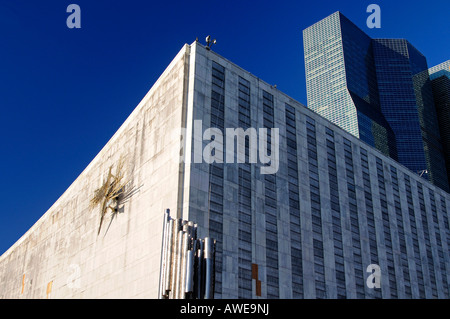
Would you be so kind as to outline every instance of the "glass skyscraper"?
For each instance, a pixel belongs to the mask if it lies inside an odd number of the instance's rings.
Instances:
[[[447,169],[447,175],[450,171],[450,59],[449,61],[444,62],[429,69],[429,73],[432,84],[433,93],[439,124],[439,126]]]
[[[405,39],[372,39],[338,11],[303,31],[308,107],[410,169],[428,179],[448,192],[449,187],[432,93],[426,58]]]
[[[337,12],[304,30],[304,43],[308,107],[372,146],[376,147],[386,155],[397,158],[395,145],[390,146],[388,141],[395,141],[392,130],[381,112],[378,93],[371,39],[340,13]]]

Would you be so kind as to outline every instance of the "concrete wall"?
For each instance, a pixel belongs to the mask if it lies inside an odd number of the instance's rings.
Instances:
[[[117,132],[84,171],[46,213],[7,251],[0,258],[0,298],[157,298],[163,211],[169,207],[172,211],[172,216],[176,216],[178,204],[179,160],[180,140],[169,134],[175,128],[180,128],[184,120],[183,107],[186,97],[189,46],[185,45],[148,93]],[[114,171],[121,155],[125,160],[125,171],[130,183],[126,190],[134,193],[126,202],[120,204],[119,212],[113,217],[108,210],[99,235],[100,208],[89,210],[89,201],[106,176],[111,165]]]

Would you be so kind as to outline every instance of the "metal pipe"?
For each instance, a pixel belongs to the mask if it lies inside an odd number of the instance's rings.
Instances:
[[[168,296],[170,290],[171,284],[172,273],[171,270],[172,258],[173,246],[172,242],[173,238],[173,228],[174,226],[173,219],[170,219],[168,226],[167,255],[167,262],[165,270],[165,274],[164,293]]]
[[[187,251],[186,270],[185,289],[185,293],[188,294],[193,292],[193,280],[194,268],[193,270],[194,262],[194,250],[189,250]]]
[[[185,290],[186,270],[186,265],[188,249],[188,239],[189,235],[187,232],[183,232],[182,247],[181,253],[181,257],[180,272],[178,298],[180,299],[184,299],[185,297]]]
[[[211,277],[212,286],[211,293],[212,291],[211,299],[214,299],[215,287],[215,278],[216,270],[215,263],[216,245],[216,239],[212,239],[213,243],[212,248],[212,279]]]
[[[216,241],[208,237],[204,239],[197,239],[197,227],[199,226],[191,221],[187,221],[180,219],[172,219],[170,216],[170,210],[166,209],[163,221],[159,285],[158,298],[180,299],[189,298],[206,299],[210,299],[214,298],[215,264],[215,247]]]
[[[194,223],[192,221],[188,221],[187,226],[188,226],[187,230],[191,238],[194,238]]]
[[[191,274],[191,283],[189,288],[191,288],[191,291],[189,297],[194,300],[197,296],[197,284],[198,270],[197,272],[198,266],[198,246],[199,240],[195,239],[193,239],[192,250],[192,259]]]
[[[206,264],[205,283],[205,292],[204,299],[212,299],[213,293],[212,289],[213,287],[213,242],[211,238],[207,237],[205,237],[205,260]]]
[[[203,299],[204,293],[204,273],[205,275],[204,266],[204,241],[200,239],[198,242],[198,248],[197,255],[198,253],[197,260],[198,260],[197,267],[197,284],[196,282],[197,288],[197,299]]]
[[[172,269],[171,271],[172,275],[171,290],[170,297],[175,298],[176,292],[176,285],[178,277],[177,274],[177,265],[179,250],[179,239],[180,235],[181,221],[180,219],[176,219],[173,231],[173,243],[172,264]]]
[[[164,281],[164,277],[165,271],[164,273],[165,262],[164,258],[165,258],[166,249],[165,248],[167,243],[166,240],[166,234],[167,222],[170,217],[169,218],[170,212],[169,208],[168,210],[167,208],[164,214],[163,222],[162,245],[161,249],[160,266],[159,290],[159,294],[158,294],[160,299],[164,298],[164,292],[163,287]]]
[[[166,281],[166,270],[169,266],[168,259],[167,261],[168,253],[168,248],[169,244],[168,240],[169,228],[169,224],[166,220],[166,224],[164,229],[164,233],[163,238],[164,236],[163,249],[163,261],[161,269],[161,295],[162,295],[164,299],[166,294],[166,289],[165,285]]]

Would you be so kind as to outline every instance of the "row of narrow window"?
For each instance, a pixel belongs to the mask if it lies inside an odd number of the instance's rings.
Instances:
[[[245,142],[245,163],[239,165],[238,172],[238,182],[239,186],[238,190],[239,210],[239,246],[238,251],[239,257],[238,270],[239,268],[238,281],[238,298],[252,299],[252,248],[251,244],[252,240],[252,229],[251,212],[252,208],[251,199],[251,167],[249,161],[249,145]],[[243,78],[239,78],[238,92],[239,98],[239,111],[238,116],[239,126],[245,130],[251,126],[250,117],[251,119],[250,102],[250,83]]]
[[[423,267],[427,267],[431,288],[432,297],[438,297],[435,266],[441,270],[444,293],[447,298],[449,284],[445,275],[447,271],[442,243],[444,239],[450,247],[450,230],[445,199],[441,196],[440,207],[445,228],[445,239],[441,238],[436,200],[432,190],[428,189],[432,220],[427,214],[424,195],[423,185],[417,181],[417,190],[419,214],[414,211],[413,192],[409,176],[404,175],[404,185],[406,193],[405,211],[407,211],[412,235],[412,248],[407,248],[405,236],[405,221],[402,215],[402,202],[400,198],[399,176],[395,167],[389,166],[394,202],[393,212],[389,212],[386,190],[385,168],[382,159],[375,157],[376,175],[370,174],[368,151],[360,147],[360,156],[365,207],[369,240],[370,263],[379,264],[379,253],[376,233],[381,231],[386,254],[389,285],[391,297],[398,297],[397,276],[403,277],[403,289],[406,297],[412,297],[411,282],[417,282],[420,298],[426,298]],[[300,207],[298,175],[296,111],[294,107],[286,104],[285,109],[289,209],[290,221],[292,282],[293,298],[303,298],[303,278]],[[313,242],[315,290],[317,298],[327,298],[325,275],[321,209],[322,208],[318,161],[315,120],[305,115],[307,149]],[[242,244],[239,248],[239,298],[252,298],[252,202],[252,173],[248,158],[249,148],[245,142],[246,162],[239,167],[239,239]],[[331,214],[335,262],[335,275],[338,298],[346,298],[345,272],[342,241],[342,223],[337,173],[336,150],[333,130],[326,128],[326,141]],[[266,238],[266,272],[267,298],[279,298],[277,212],[277,184],[276,175],[264,175],[264,199]],[[367,293],[364,286],[364,275],[362,261],[361,243],[354,171],[352,143],[343,137],[347,194],[352,240],[354,269],[355,273],[357,298],[364,298]],[[217,239],[216,264],[216,293],[221,294],[223,201],[223,165],[211,164],[210,169],[210,193],[209,208],[210,236]],[[224,109],[225,69],[217,63],[213,63],[211,97],[211,127],[224,128]],[[239,126],[245,129],[251,127],[250,94],[250,82],[239,77],[238,97],[239,105]],[[272,94],[263,90],[263,127],[270,129],[274,127],[274,99]],[[382,221],[382,229],[376,229],[371,179],[377,177]],[[395,269],[391,225],[396,225],[396,235],[399,241],[401,268]],[[421,223],[424,236],[425,254],[421,254],[417,223]],[[412,257],[415,263],[416,278],[411,277],[408,261]],[[433,256],[430,232],[434,233],[438,256]],[[381,297],[381,289],[375,289],[369,294],[377,299]],[[269,135],[268,140],[268,150],[271,151],[271,140]],[[424,255],[427,262],[422,266],[421,259]],[[390,219],[389,213],[396,217]]]

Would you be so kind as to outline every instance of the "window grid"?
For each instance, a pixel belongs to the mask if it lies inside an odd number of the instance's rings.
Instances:
[[[353,162],[352,145],[349,139],[343,138],[345,163],[346,169],[348,200],[350,220],[350,227],[352,239],[353,253],[353,258],[355,270],[356,294],[358,299],[365,299],[365,294],[364,290],[365,284],[365,280],[362,263],[362,258],[358,212],[355,181]]]
[[[251,183],[252,183],[251,168],[249,160],[249,146],[248,137],[245,140],[245,162],[240,164],[238,170],[238,190],[239,212],[239,221],[238,226],[239,232],[238,236],[240,244],[238,251],[239,259],[238,272],[238,298],[243,298],[248,299],[252,298],[252,229],[251,222],[252,224]],[[239,99],[238,103],[239,111],[238,116],[239,126],[245,130],[251,126],[250,93],[250,83],[246,80],[240,77],[239,80],[238,91]]]
[[[314,272],[315,278],[315,284],[316,298],[320,299],[327,298],[325,280],[324,261],[323,242],[321,208],[321,203],[319,181],[318,158],[317,154],[316,131],[315,121],[306,115],[307,149],[308,147],[308,163],[310,187],[311,207],[311,212],[313,235]]]
[[[368,229],[369,240],[370,254],[370,262],[374,264],[379,264],[378,251],[376,235],[376,231],[374,211],[372,195],[371,182],[369,166],[369,162],[367,150],[360,148],[360,155],[362,172],[364,189],[364,195],[366,210],[366,214]],[[377,288],[373,288],[374,298],[381,298],[381,290]]]
[[[409,176],[405,174],[404,177],[406,194],[408,206],[408,210],[411,230],[413,244],[414,258],[416,269],[417,280],[419,293],[419,298],[425,298],[424,277],[423,275],[421,258],[419,242],[417,228],[417,222],[416,222],[414,206],[413,201],[413,196],[411,184]]]
[[[378,183],[379,189],[381,210],[382,216],[383,228],[384,240],[386,251],[388,273],[389,279],[390,292],[392,298],[398,298],[398,295],[396,281],[395,269],[393,253],[392,240],[390,226],[390,221],[387,201],[386,192],[384,172],[383,163],[380,158],[376,157],[376,163]]]
[[[344,262],[341,220],[341,212],[339,200],[339,191],[337,175],[337,169],[335,148],[334,133],[331,129],[326,128],[326,143],[327,153],[328,171],[330,190],[330,200],[331,214],[333,233],[332,238],[333,238],[335,261],[335,275],[337,287],[337,299],[346,299],[346,288]]]
[[[275,174],[265,174],[264,179],[265,195],[264,199],[265,203],[266,227],[266,251],[267,273],[267,298],[279,298],[279,291],[278,256],[278,245],[277,222],[277,195],[276,178]],[[274,126],[274,104],[273,95],[263,90],[263,126],[268,129],[267,134],[268,152],[271,152],[271,130]]]
[[[444,295],[448,298],[449,291],[449,287],[446,276],[447,272],[446,268],[444,255],[441,237],[436,204],[435,195],[433,190],[429,189],[430,206],[431,208],[433,224],[434,224],[435,236],[438,255],[439,265],[443,275],[442,282],[444,289]]]
[[[286,134],[288,158],[288,181],[289,203],[290,225],[291,251],[292,283],[292,288],[293,298],[303,298],[303,279],[302,256],[301,228],[300,213],[300,204],[298,178],[297,140],[296,120],[295,110],[292,106],[285,104],[286,120]]]
[[[397,228],[399,241],[401,260],[401,264],[403,275],[405,294],[406,298],[412,298],[411,282],[410,273],[408,262],[407,247],[406,238],[405,240],[404,222],[402,214],[402,209],[400,197],[399,186],[399,182],[396,168],[391,165],[390,168],[391,177],[393,193],[394,201],[394,207],[396,215],[397,221]]]
[[[432,253],[430,236],[429,231],[429,225],[427,217],[427,213],[424,198],[423,187],[421,183],[417,181],[417,188],[418,192],[419,204],[421,215],[422,223],[422,227],[424,235],[426,252],[426,257],[429,273],[431,288],[432,296],[436,298],[438,297],[437,292],[436,280]]]
[[[209,165],[209,185],[210,189],[209,210],[209,235],[216,240],[215,267],[215,296],[220,298],[222,291],[223,243],[223,177],[224,179],[223,165],[215,162]],[[225,71],[224,67],[213,61],[212,66],[211,115],[211,127],[216,127],[223,130],[224,126],[224,108]]]

